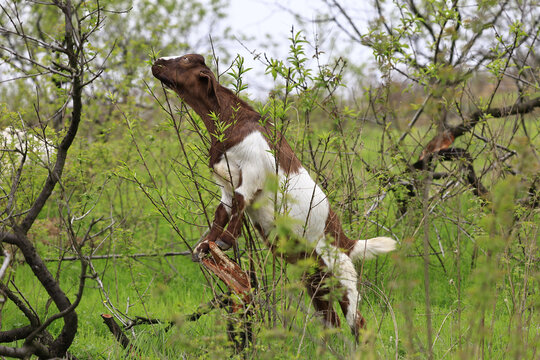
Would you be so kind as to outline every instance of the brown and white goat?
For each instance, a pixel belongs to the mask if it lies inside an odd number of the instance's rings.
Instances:
[[[266,240],[274,226],[276,209],[291,218],[294,236],[305,239],[310,249],[288,257],[289,262],[302,257],[314,257],[319,265],[316,271],[305,279],[307,289],[316,310],[323,318],[327,326],[339,326],[339,319],[328,297],[328,286],[323,285],[324,278],[335,276],[345,293],[339,302],[348,324],[356,336],[365,321],[356,309],[360,298],[357,289],[358,276],[352,260],[368,259],[377,255],[391,251],[395,248],[395,241],[389,238],[381,237],[365,240],[351,240],[344,233],[337,215],[331,210],[327,197],[302,165],[287,142],[275,129],[270,121],[264,121],[256,111],[232,92],[219,84],[201,55],[190,54],[182,56],[157,59],[152,67],[152,74],[169,88],[175,91],[201,118],[211,136],[210,166],[221,189],[222,197],[209,233],[194,249],[193,259],[198,262],[208,251],[208,242],[214,242],[224,251],[234,245],[241,232],[243,213],[247,213],[254,226]],[[277,193],[265,187],[265,182],[277,173],[281,190]],[[227,126],[216,126],[216,118]],[[269,244],[274,251],[276,246]],[[217,134],[224,129],[224,134]]]

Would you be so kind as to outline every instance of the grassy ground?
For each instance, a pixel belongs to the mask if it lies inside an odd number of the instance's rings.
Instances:
[[[418,258],[408,257],[397,259],[400,253],[365,265],[361,311],[367,321],[368,326],[360,346],[356,347],[346,325],[336,330],[324,330],[314,315],[305,295],[292,276],[284,290],[278,287],[276,297],[293,309],[277,314],[278,324],[273,328],[266,322],[255,326],[257,343],[248,353],[250,358],[308,358],[314,356],[322,358],[349,358],[356,354],[368,355],[372,358],[394,358],[396,350],[400,358],[423,358],[422,354],[414,354],[410,346],[423,344],[425,337],[424,289],[421,280],[423,276]],[[134,328],[135,344],[146,359],[207,358],[225,358],[225,354],[233,355],[231,348],[227,346],[225,333],[227,313],[223,310],[216,310],[194,322],[186,321],[185,316],[194,312],[198,305],[211,299],[213,294],[197,265],[186,257],[143,260],[120,259],[113,261],[98,260],[95,264],[113,304],[132,317],[137,316],[176,321],[172,329],[166,330],[164,325],[141,325]],[[462,358],[464,353],[468,358],[480,356],[474,326],[479,315],[469,296],[463,296],[460,315],[458,311],[456,285],[452,276],[443,273],[434,263],[431,268],[431,305],[434,334],[434,358]],[[102,322],[100,314],[109,312],[103,304],[104,297],[93,281],[89,280],[83,299],[78,309],[80,325],[76,339],[70,350],[80,358],[97,358],[120,359],[127,356]],[[524,349],[521,358],[532,358],[537,335],[535,326],[525,326],[522,339],[515,338],[515,316],[508,301],[508,289],[504,289],[497,297],[485,319],[487,336],[483,337],[486,358],[506,358],[507,351],[512,342],[529,342],[530,346]],[[27,267],[21,265],[16,271],[15,282],[24,285],[22,289],[30,303],[37,304],[36,309],[41,317],[47,313],[46,297],[41,287],[36,284]],[[64,263],[62,269],[61,284],[73,294],[77,285],[78,263]],[[26,319],[9,303],[4,310],[4,325],[23,325]],[[475,292],[474,281],[464,281],[461,292],[468,295]],[[59,330],[59,322],[50,329]],[[476,353],[466,354],[472,347]]]
[[[362,126],[344,149],[340,143],[316,155],[320,165],[315,167],[304,149],[305,160],[327,185],[326,190],[351,237],[360,238],[391,234],[401,242],[397,252],[360,265],[362,298],[361,311],[367,321],[367,328],[357,346],[345,324],[339,329],[325,330],[315,316],[299,280],[304,269],[300,266],[284,265],[268,256],[264,248],[260,254],[267,261],[256,272],[261,287],[257,293],[254,329],[256,342],[243,356],[250,359],[365,358],[429,358],[426,339],[430,333],[434,359],[478,359],[533,358],[537,356],[538,328],[538,269],[535,261],[538,232],[538,214],[533,213],[516,220],[509,231],[493,225],[506,216],[514,214],[517,208],[507,209],[517,200],[519,193],[506,198],[511,181],[495,187],[493,205],[485,207],[464,187],[450,188],[444,200],[437,196],[439,185],[433,185],[428,228],[431,245],[428,265],[431,326],[427,326],[423,248],[424,229],[421,198],[414,199],[406,216],[397,216],[394,193],[388,192],[378,208],[370,211],[369,222],[363,217],[381,192],[382,177],[402,171],[394,153],[380,154],[380,144],[384,136],[379,129]],[[220,282],[207,280],[199,266],[184,256],[131,259],[126,257],[92,262],[105,288],[100,289],[94,279],[88,278],[83,299],[77,310],[80,326],[71,351],[80,359],[124,359],[127,355],[103,324],[100,314],[110,312],[105,305],[104,290],[113,305],[129,317],[141,316],[176,322],[170,330],[164,325],[139,325],[127,333],[139,352],[132,357],[149,359],[224,358],[234,355],[226,336],[227,311],[218,309],[192,323],[184,318],[213,297],[213,290]],[[128,136],[115,144],[94,144],[90,150],[83,143],[73,156],[81,167],[72,166],[66,181],[83,182],[80,210],[88,208],[88,202],[97,201],[96,212],[121,220],[110,235],[92,245],[102,254],[160,253],[187,250],[174,227],[193,245],[205,229],[203,212],[192,175],[187,175],[186,164],[170,160],[181,158],[174,136],[167,138],[167,130],[154,129],[151,136],[142,138],[140,145],[152,172],[159,175],[155,188],[147,187],[151,197],[164,199],[160,206],[153,206],[133,179],[149,184],[150,180],[137,156],[122,149],[132,148]],[[38,251],[46,257],[56,257],[66,242],[59,219],[66,210],[50,206],[33,231]],[[14,267],[13,280],[42,319],[56,311],[26,265]],[[62,288],[72,297],[77,289],[79,270],[78,262],[49,262],[51,271],[58,274]],[[205,205],[210,214],[217,204],[217,198],[210,193],[216,189],[208,179],[203,155],[191,157]],[[9,302],[2,312],[2,327],[7,328],[25,325],[25,317]],[[388,169],[387,175],[367,171],[361,159],[379,169]],[[104,184],[105,191],[98,199],[93,190]],[[57,321],[49,328],[53,333],[61,328],[61,321]],[[165,209],[171,210],[168,223],[160,211]],[[124,166],[106,159],[122,158]],[[345,181],[351,173],[356,182]],[[356,135],[362,136],[354,149]],[[313,139],[316,146],[322,135]]]

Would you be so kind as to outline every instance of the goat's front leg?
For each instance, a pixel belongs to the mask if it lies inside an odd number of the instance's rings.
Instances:
[[[209,232],[204,239],[194,249],[192,255],[192,261],[199,262],[203,256],[209,252],[209,242],[215,242],[218,238],[223,232],[225,227],[229,221],[229,216],[230,206],[222,201],[218,206],[215,212],[214,219],[210,228]]]
[[[232,201],[232,206],[229,223],[228,224],[227,229],[223,231],[215,241],[218,246],[223,250],[227,250],[235,244],[236,240],[240,235],[242,226],[243,215],[245,207],[245,203],[244,196],[237,192],[235,192]]]
[[[234,245],[241,232],[244,212],[245,208],[251,204],[255,197],[262,187],[264,182],[264,171],[259,164],[259,160],[263,155],[258,154],[257,151],[248,152],[253,158],[248,156],[243,160],[244,165],[239,172],[239,179],[238,183],[242,184],[236,188],[232,197],[232,203],[229,223],[227,228],[219,237],[215,242],[222,250],[226,250]]]
[[[200,247],[199,254],[203,252],[207,253],[209,249],[208,241],[214,241],[222,250],[226,250],[234,245],[241,232],[244,210],[253,200],[256,194],[262,187],[264,178],[264,174],[259,165],[259,159],[262,155],[258,154],[257,151],[249,151],[247,156],[243,161],[245,167],[240,168],[233,162],[220,166],[219,164],[214,166],[214,170],[218,176],[226,181],[230,179],[230,183],[225,183],[222,189],[222,203],[228,215],[227,221],[221,223],[223,228],[228,220],[228,225],[226,229],[222,231],[216,227],[216,231],[211,231],[207,238],[196,249]],[[232,189],[231,193],[226,190],[230,184]],[[217,238],[213,236],[217,234]],[[200,255],[196,258],[200,259]]]

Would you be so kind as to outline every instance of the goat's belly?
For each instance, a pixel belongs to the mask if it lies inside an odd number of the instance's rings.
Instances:
[[[301,168],[299,173],[290,175],[280,174],[280,191],[277,193],[262,190],[246,210],[249,217],[253,224],[259,228],[267,236],[274,226],[276,214],[284,215],[290,218],[291,230],[298,236],[305,238],[311,242],[316,242],[323,236],[329,211],[329,206],[327,198],[320,188],[311,178],[309,174],[305,169]]]
[[[249,206],[247,207],[246,212],[250,219],[253,225],[261,232],[263,236],[267,237],[274,226],[275,218],[274,206],[269,197],[265,196],[268,195],[261,193],[257,200]]]

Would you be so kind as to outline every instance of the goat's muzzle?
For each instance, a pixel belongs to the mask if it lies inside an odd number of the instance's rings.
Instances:
[[[152,72],[153,76],[161,80],[159,77],[164,68],[164,64],[165,62],[161,59],[157,59],[152,66]]]
[[[166,68],[166,61],[165,61],[161,59],[157,59],[152,66],[152,72],[153,76],[159,80],[165,85],[168,87],[171,87],[171,83],[170,79],[166,76],[166,72],[164,71]]]

